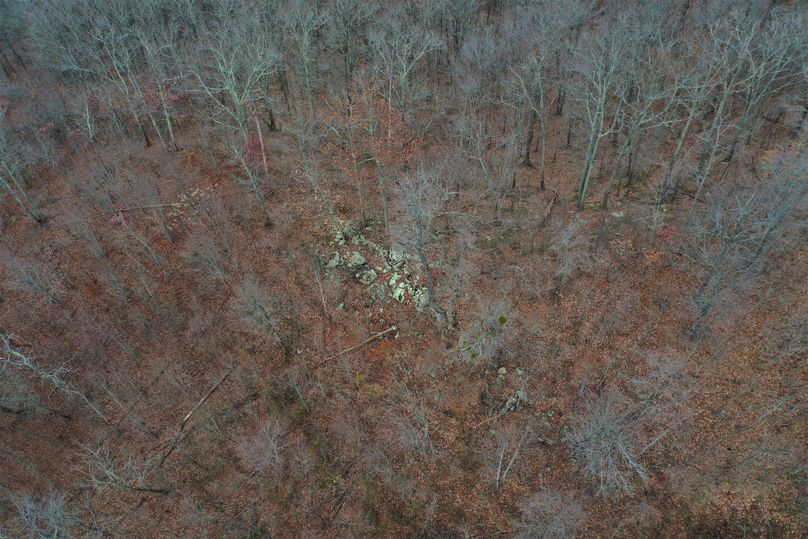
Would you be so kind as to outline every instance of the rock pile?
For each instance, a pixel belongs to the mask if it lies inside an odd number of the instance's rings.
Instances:
[[[418,278],[411,269],[406,255],[395,249],[388,249],[383,246],[369,240],[363,234],[367,223],[349,220],[341,223],[333,229],[333,239],[331,243],[336,249],[332,254],[320,254],[320,261],[323,267],[329,270],[345,269],[360,283],[366,287],[366,291],[373,299],[384,300],[391,298],[399,303],[412,301],[419,312],[425,312],[429,306],[428,292],[425,286],[418,283]],[[369,257],[374,261],[372,265]]]

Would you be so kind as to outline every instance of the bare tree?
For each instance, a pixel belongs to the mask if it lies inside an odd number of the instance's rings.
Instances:
[[[545,190],[545,170],[547,127],[547,109],[549,104],[547,94],[547,60],[540,48],[529,53],[527,61],[514,70],[511,82],[516,93],[524,99],[526,105],[528,121],[524,147],[524,153],[523,166],[532,166],[530,155],[537,119],[539,123],[540,151],[539,171],[540,189]]]
[[[157,133],[161,135],[161,125],[167,134],[166,143],[169,149],[180,150],[175,135],[174,117],[176,113],[174,103],[177,99],[181,90],[181,83],[188,77],[178,53],[184,36],[188,29],[183,18],[183,10],[171,10],[168,15],[164,10],[164,6],[161,0],[151,0],[137,4],[133,9],[137,24],[132,28],[138,43],[142,50],[145,64],[149,73],[147,90],[151,99],[144,99],[144,104],[149,108],[156,108],[155,114],[161,121],[151,117]],[[147,101],[152,101],[155,95],[158,103],[153,104]]]
[[[591,253],[587,234],[584,229],[585,223],[579,220],[575,219],[567,224],[562,224],[553,232],[554,236],[550,249],[557,261],[557,268],[555,272],[555,277],[558,287],[562,286],[577,272],[589,270],[593,265],[596,257]]]
[[[613,95],[621,92],[620,87],[623,83],[620,70],[628,45],[626,38],[621,32],[608,31],[595,36],[587,45],[576,67],[576,73],[581,79],[584,93],[583,97],[589,128],[588,142],[579,184],[577,206],[579,210],[583,209],[592,175],[595,161],[601,141],[607,136],[619,130],[622,119],[622,103],[616,103],[614,110],[610,110]]]
[[[46,217],[35,201],[29,195],[23,175],[23,167],[24,161],[19,149],[12,145],[7,134],[7,122],[4,111],[0,102],[0,188],[11,196],[20,207],[32,218],[40,224],[45,222]]]
[[[259,473],[268,469],[276,472],[284,469],[287,459],[288,427],[276,418],[272,417],[263,422],[255,434],[238,443],[238,452],[243,462],[253,471]]]
[[[478,306],[475,317],[461,335],[459,339],[459,353],[463,359],[475,366],[479,365],[488,366],[492,365],[503,348],[507,337],[514,325],[512,320],[513,310],[506,300],[499,298],[481,298],[478,299]]]
[[[53,538],[68,539],[92,536],[82,533],[78,516],[70,505],[67,494],[53,491],[40,496],[25,494],[13,495],[12,501],[17,513],[15,518],[10,522],[11,530],[16,537],[32,539],[49,539]],[[1,527],[0,536],[4,536]]]
[[[347,90],[350,89],[352,79],[363,52],[368,29],[378,10],[377,6],[365,0],[336,0],[331,6],[328,13],[326,46],[341,57],[343,74]]]
[[[504,44],[498,40],[493,28],[488,27],[482,31],[471,35],[465,40],[459,54],[455,55],[453,59],[453,84],[463,97],[463,109],[471,109],[475,107],[491,107],[493,115],[493,105],[498,97],[498,88],[504,79],[502,75],[511,62],[507,59],[512,51]]]
[[[414,104],[423,94],[422,80],[419,75],[419,66],[428,54],[441,48],[441,43],[437,37],[407,22],[400,12],[391,12],[378,28],[374,29],[369,36],[377,68],[386,81],[386,88],[385,92],[389,108],[394,105],[402,110],[409,111]]]
[[[530,442],[534,435],[530,423],[526,422],[521,429],[517,429],[512,433],[505,430],[502,432],[497,432],[497,443],[495,473],[495,487],[500,488],[514,469],[514,466],[520,455],[526,443]]]
[[[644,482],[648,479],[648,472],[639,460],[642,449],[642,437],[641,426],[635,414],[626,408],[614,394],[609,393],[596,397],[590,396],[579,412],[571,418],[569,429],[566,440],[574,458],[586,476],[597,483],[599,494],[606,496],[632,492],[635,477]]]
[[[188,57],[190,71],[196,82],[196,89],[205,96],[212,110],[212,121],[224,130],[228,149],[245,172],[260,204],[265,200],[255,167],[251,165],[247,155],[250,147],[250,134],[254,115],[268,107],[266,89],[279,63],[279,57],[260,13],[251,12],[244,6],[237,11],[237,19],[232,21],[225,20],[230,16],[226,0],[221,0],[225,2],[217,16],[225,18],[221,24],[212,28],[202,28],[201,47]]]
[[[790,213],[805,204],[808,187],[805,181],[808,160],[804,152],[795,156],[791,155],[785,157],[773,166],[770,181],[760,182],[751,186],[728,186],[714,195],[701,220],[692,224],[693,243],[689,252],[692,260],[697,263],[702,272],[701,282],[691,300],[694,311],[694,319],[689,330],[694,337],[700,333],[705,319],[727,290],[742,290],[760,271],[768,250],[776,243]]]
[[[75,397],[83,401],[97,416],[106,421],[107,419],[98,406],[94,403],[82,392],[65,380],[65,376],[69,371],[65,365],[61,365],[53,370],[43,366],[21,350],[13,345],[11,335],[0,334],[0,359],[4,368],[11,367],[22,369],[43,380],[69,397]]]
[[[193,234],[189,239],[190,249],[188,256],[191,269],[198,271],[204,276],[212,277],[221,283],[222,286],[227,286],[228,280],[227,257],[227,251],[214,238],[212,234],[205,230],[202,230]]]
[[[3,362],[0,366],[0,411],[11,414],[19,415],[32,411],[49,413],[67,420],[71,419],[70,415],[46,405],[29,382],[25,372],[9,362]]]
[[[249,274],[234,289],[235,300],[234,309],[236,315],[240,317],[246,328],[260,335],[265,335],[276,344],[282,344],[280,329],[280,318],[281,312],[277,302],[270,299],[259,282],[256,276]]]
[[[801,71],[802,97],[803,104],[799,122],[795,130],[795,134],[799,135],[806,125],[806,118],[808,118],[808,62],[802,66]]]
[[[149,485],[148,478],[152,464],[151,459],[139,459],[131,457],[124,457],[112,451],[107,445],[103,444],[97,447],[84,446],[83,465],[80,469],[88,478],[92,487],[97,490],[111,489],[142,493],[167,494],[170,490],[166,487],[154,487]]]
[[[99,133],[99,126],[97,118],[98,113],[97,108],[99,100],[92,90],[90,84],[85,84],[71,108],[74,123],[85,136],[90,144],[95,144]]]
[[[446,176],[449,172],[444,168],[435,166],[431,168],[421,167],[415,172],[402,179],[399,186],[402,205],[401,220],[392,233],[394,243],[404,251],[414,254],[418,260],[427,285],[428,303],[425,309],[438,314],[442,312],[437,304],[429,252],[434,240],[433,222],[441,213],[448,196]]]
[[[20,43],[25,36],[27,24],[25,13],[26,5],[22,2],[17,2],[10,0],[2,0],[0,4],[0,18],[3,22],[4,31],[0,43],[0,66],[7,78],[20,75],[21,71],[28,68],[18,49]]]
[[[744,102],[742,114],[735,128],[735,133],[724,161],[731,161],[735,155],[742,137],[748,139],[754,134],[756,121],[762,112],[763,106],[767,100],[794,84],[799,78],[798,66],[804,65],[808,43],[805,27],[808,22],[804,12],[796,12],[780,8],[770,13],[767,26],[761,29],[759,37],[745,49],[741,50],[744,76],[740,82],[738,91],[742,95]]]
[[[498,213],[500,200],[509,186],[512,190],[515,186],[519,148],[520,133],[516,130],[509,131],[503,135],[499,134],[487,119],[476,111],[469,110],[455,118],[454,126],[458,135],[461,149],[467,158],[478,163],[480,172],[485,185],[480,194],[481,199],[487,199],[494,214]],[[507,115],[509,111],[505,109],[503,116]]]
[[[38,260],[27,260],[9,250],[6,255],[5,264],[11,275],[17,288],[25,291],[53,305],[63,305],[63,284],[53,268],[43,266]]]
[[[698,200],[714,169],[724,136],[731,129],[731,111],[728,110],[731,98],[743,86],[745,73],[743,61],[752,45],[759,21],[735,9],[726,20],[722,20],[709,28],[702,54],[707,56],[706,62],[713,76],[713,110],[711,123],[704,134],[698,158],[698,166],[695,174],[696,186],[695,200]]]
[[[564,539],[576,537],[586,515],[581,500],[571,492],[543,489],[522,504],[522,520],[515,524],[515,539]]]
[[[400,443],[406,451],[410,451],[423,458],[433,461],[437,455],[436,449],[431,438],[431,424],[429,395],[422,391],[413,388],[404,381],[397,382],[391,395],[387,416],[390,422],[395,428],[398,439]]]
[[[89,43],[78,42],[75,46],[86,48],[78,57],[79,62],[74,65],[68,64],[67,69],[80,76],[84,76],[96,81],[103,81],[115,87],[126,103],[128,114],[135,122],[147,147],[151,145],[151,140],[143,120],[143,93],[137,78],[137,73],[140,67],[138,45],[134,37],[128,30],[128,22],[131,14],[128,5],[122,2],[114,2],[104,3],[91,0],[82,8],[87,10],[83,16],[87,18],[83,22],[92,22],[88,29]],[[153,116],[147,110],[146,114],[153,125],[158,136],[162,136],[157,127]],[[65,26],[78,21],[66,20],[61,23]]]
[[[628,56],[624,61],[629,79],[629,83],[621,88],[618,96],[622,118],[620,129],[615,136],[623,136],[616,155],[612,156],[613,163],[608,182],[603,194],[602,205],[605,211],[608,205],[609,196],[616,187],[619,192],[623,175],[622,171],[625,161],[626,188],[631,186],[640,147],[651,130],[668,125],[672,120],[668,114],[673,104],[676,87],[672,85],[667,72],[659,67],[666,64],[672,48],[670,43],[659,43],[654,34],[658,31],[655,27],[640,29],[644,36],[632,42]],[[654,45],[647,45],[650,40]]]
[[[472,26],[474,17],[477,13],[479,8],[478,0],[436,0],[423,3],[421,17],[433,25],[438,27],[440,33],[445,34],[445,41],[449,45],[446,50],[447,56],[451,51],[455,56],[461,50]]]
[[[318,12],[316,5],[304,0],[290,0],[285,9],[282,19],[285,38],[294,43],[305,86],[305,90],[309,113],[309,117],[313,118],[315,114],[314,97],[314,80],[316,76],[317,51],[317,44],[315,40],[326,19],[325,15]]]
[[[39,406],[39,398],[20,373],[15,370],[5,361],[0,367],[0,411],[13,414],[20,414],[30,409],[33,409]]]
[[[675,73],[676,80],[672,85],[675,92],[671,107],[678,121],[673,125],[680,125],[674,148],[668,160],[658,196],[661,203],[669,203],[674,200],[679,190],[679,180],[682,173],[681,169],[688,139],[700,118],[706,117],[714,82],[714,74],[709,67],[709,60],[691,50],[689,43],[684,43],[685,51],[672,67]]]
[[[495,175],[490,164],[495,135],[486,120],[473,111],[469,111],[455,119],[455,127],[459,136],[461,148],[468,158],[477,162],[486,184],[484,196],[491,196],[495,195],[497,185]]]
[[[550,2],[541,4],[538,14],[530,14],[526,16],[522,13],[516,11],[516,16],[520,16],[525,20],[532,20],[536,17],[533,27],[528,30],[533,33],[536,26],[543,28],[542,32],[546,38],[542,44],[554,68],[557,91],[555,114],[560,117],[563,113],[569,86],[576,70],[576,59],[580,54],[581,37],[588,22],[594,11],[595,3],[588,0],[570,0],[564,3]]]

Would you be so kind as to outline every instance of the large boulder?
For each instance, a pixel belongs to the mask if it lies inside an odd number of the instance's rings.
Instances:
[[[328,269],[335,269],[341,265],[344,261],[342,256],[339,252],[335,252],[329,259],[326,263],[325,267]]]
[[[350,256],[347,263],[350,268],[357,269],[367,265],[368,262],[365,256],[361,253],[355,250]]]
[[[370,295],[372,299],[385,300],[388,294],[387,287],[384,282],[374,282],[367,287],[366,291]]]
[[[404,253],[395,249],[390,249],[387,259],[390,267],[397,270],[402,268],[406,262]]]
[[[398,285],[393,289],[392,296],[397,302],[401,303],[404,301],[406,293],[406,283],[398,283]],[[391,278],[391,287],[393,282]]]
[[[412,292],[413,297],[415,304],[416,310],[420,312],[424,312],[429,305],[429,297],[427,289],[423,287],[413,287]]]
[[[377,274],[374,269],[366,268],[356,273],[355,276],[358,281],[365,285],[369,285],[377,279]]]

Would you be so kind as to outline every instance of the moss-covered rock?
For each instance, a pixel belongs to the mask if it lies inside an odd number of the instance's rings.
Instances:
[[[350,256],[347,261],[347,265],[351,268],[357,269],[367,265],[368,262],[366,257],[358,251],[354,251]]]
[[[375,281],[378,276],[375,270],[368,268],[360,271],[355,274],[356,279],[360,282],[365,285],[369,285]]]
[[[326,269],[335,269],[339,267],[339,266],[343,264],[344,260],[342,256],[339,252],[334,252],[332,256],[328,259],[325,265]]]
[[[383,300],[387,299],[388,293],[388,289],[385,283],[381,282],[374,282],[366,288],[367,293],[371,296],[372,299]]]
[[[414,300],[416,309],[420,312],[424,312],[429,305],[429,298],[428,291],[423,287],[412,287],[412,296]]]
[[[397,302],[401,303],[405,300],[406,296],[406,285],[403,283],[399,283],[393,290],[392,296]]]

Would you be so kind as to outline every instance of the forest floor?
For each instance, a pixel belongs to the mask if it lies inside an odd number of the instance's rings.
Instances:
[[[45,490],[88,482],[81,447],[107,442],[117,455],[134,455],[155,465],[150,481],[171,488],[169,495],[87,490],[99,512],[119,515],[107,526],[143,524],[144,536],[222,536],[229,523],[246,517],[256,527],[284,531],[284,536],[413,536],[413,521],[423,536],[452,536],[464,527],[470,536],[507,536],[524,500],[542,489],[580,493],[587,511],[581,536],[692,535],[735,535],[743,525],[754,535],[799,536],[808,489],[805,471],[783,476],[779,461],[808,448],[804,419],[794,397],[808,384],[805,363],[784,353],[789,333],[774,325],[794,323],[793,336],[805,330],[808,250],[795,239],[779,249],[750,298],[724,310],[701,347],[687,337],[687,291],[696,287],[681,250],[692,198],[682,197],[664,212],[664,225],[651,230],[653,174],[615,198],[607,213],[593,206],[574,213],[579,156],[560,147],[548,160],[547,191],[539,192],[535,169],[519,167],[516,188],[508,191],[490,218],[446,221],[447,247],[433,273],[438,296],[456,317],[451,326],[417,311],[413,297],[377,299],[343,266],[327,268],[321,258],[361,252],[386,283],[393,274],[366,244],[333,241],[339,226],[378,214],[374,187],[361,200],[354,184],[319,155],[318,184],[312,185],[293,151],[295,139],[284,131],[268,136],[271,196],[264,207],[242,204],[251,194],[222,156],[192,146],[175,153],[132,143],[77,151],[68,169],[43,176],[35,191],[47,215],[61,215],[38,227],[5,203],[2,234],[10,251],[40,258],[54,273],[61,304],[32,300],[28,290],[6,287],[0,290],[0,328],[27,350],[43,352],[43,361],[66,366],[76,386],[93,388],[90,398],[108,411],[109,421],[66,419],[51,413],[28,415],[0,414],[0,485]],[[687,359],[675,382],[689,386],[688,398],[676,410],[675,429],[643,457],[650,476],[635,495],[610,500],[592,496],[563,442],[567,420],[591,394],[606,387],[630,397],[640,391],[631,381],[653,376],[656,357]],[[253,276],[276,292],[284,338],[280,346],[245,331],[232,307],[237,300],[230,283],[193,270],[194,242],[203,221],[219,228],[227,245],[228,279]],[[269,416],[286,424],[287,468],[282,472],[252,472],[242,442]],[[93,258],[77,234],[70,208],[76,196],[111,186],[114,208],[98,207],[91,223],[107,250],[106,257]],[[592,244],[580,247],[579,271],[560,280],[546,266],[553,256],[552,231],[574,220]],[[386,246],[384,226],[373,217],[360,232],[365,239]],[[155,178],[164,213],[150,209],[142,178]],[[501,450],[507,460],[518,450],[510,476],[495,484]],[[54,410],[72,409],[59,394],[48,392],[44,402]],[[183,418],[213,387],[217,387],[180,433]],[[416,264],[410,262],[409,280],[424,283]],[[122,292],[139,279],[145,295]],[[103,166],[114,180],[94,181]],[[202,138],[187,126],[180,139]],[[759,521],[738,524],[735,515]],[[233,519],[216,523],[211,514]],[[490,345],[491,353],[471,354]]]

